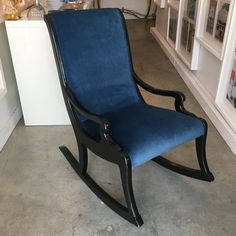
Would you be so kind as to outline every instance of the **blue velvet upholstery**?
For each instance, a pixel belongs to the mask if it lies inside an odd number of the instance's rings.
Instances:
[[[141,101],[137,93],[135,84],[132,77],[131,66],[129,55],[129,48],[126,41],[126,37],[121,16],[119,10],[115,9],[95,9],[97,10],[69,11],[55,13],[51,16],[56,34],[56,39],[60,49],[65,72],[66,79],[69,86],[74,93],[79,102],[89,111],[98,115]]]
[[[125,30],[120,12],[116,9],[95,9],[97,10],[73,11],[67,11],[53,14],[51,18],[54,26],[55,39],[58,44],[63,64],[66,82],[73,92],[78,101],[89,111],[97,115],[101,115],[107,118],[110,123],[111,136],[130,156],[133,168],[169,150],[204,134],[205,130],[202,124],[198,119],[170,110],[155,107],[144,104],[139,94],[135,83],[132,77],[132,67]],[[96,124],[88,120],[82,121],[87,133],[99,142],[99,130]]]
[[[139,103],[119,109],[104,115],[109,120],[110,124],[111,137],[112,137],[114,141],[127,151],[131,159],[133,168],[169,150],[187,142],[188,141],[203,135],[205,131],[203,124],[197,119],[171,110],[155,107],[140,103]],[[87,120],[84,123],[87,130],[90,135],[97,140],[99,140],[99,130],[96,124]]]

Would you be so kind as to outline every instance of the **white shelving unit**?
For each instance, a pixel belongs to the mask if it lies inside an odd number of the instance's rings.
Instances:
[[[186,12],[186,5],[188,1],[195,2],[194,0],[175,0],[169,1],[165,9],[158,8],[156,18],[156,26],[151,29],[151,32],[169,58],[184,81],[207,114],[226,142],[236,155],[236,110],[233,99],[236,94],[236,81],[234,86],[232,86],[232,80],[236,80],[236,73],[232,76],[232,69],[234,66],[236,72],[236,55],[235,51],[236,45],[236,36],[235,32],[236,18],[236,0],[200,0],[196,1],[195,11],[191,18]],[[170,9],[175,9],[178,13],[176,39],[171,41],[169,35],[169,27]],[[183,42],[182,34],[188,34],[190,23],[195,27],[195,33],[193,37],[193,45],[191,41],[191,47],[188,47],[188,35]],[[183,32],[185,20],[187,21],[188,27],[186,27],[187,31]],[[232,94],[231,99],[227,99],[227,94]]]
[[[198,70],[198,65],[200,45],[206,48],[209,52],[220,60],[223,59],[224,52],[226,45],[226,40],[222,39],[227,38],[229,29],[229,24],[226,23],[231,20],[233,9],[231,2],[232,0],[168,0],[167,5],[168,9],[167,40],[171,47],[175,49],[178,55],[188,68],[192,70]],[[219,17],[225,21],[223,28],[224,35],[219,37]],[[183,34],[186,34],[186,41],[184,46]],[[221,10],[225,8],[228,10]]]

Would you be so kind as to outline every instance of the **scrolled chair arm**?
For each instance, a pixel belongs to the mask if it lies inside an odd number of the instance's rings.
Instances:
[[[175,107],[176,111],[190,115],[194,115],[193,114],[187,111],[184,106],[184,102],[186,99],[185,95],[181,92],[177,91],[167,90],[159,89],[152,86],[143,81],[135,72],[133,75],[135,80],[138,85],[147,91],[153,94],[162,96],[173,97],[175,100]]]
[[[90,112],[80,104],[74,96],[73,93],[67,85],[65,88],[64,86],[64,91],[67,99],[68,99],[70,103],[78,113],[90,120],[99,125],[101,139],[104,139],[108,141],[112,141],[109,134],[109,122],[105,117],[99,116]]]

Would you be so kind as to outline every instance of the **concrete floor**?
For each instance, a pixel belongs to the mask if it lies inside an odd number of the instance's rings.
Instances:
[[[65,144],[76,154],[76,146],[71,127],[66,126],[36,127],[24,127],[23,122],[19,123],[0,155],[0,236],[25,236],[58,235],[65,236],[69,235],[86,236],[167,236],[171,235],[176,236],[236,236],[236,159],[209,120],[194,98],[148,31],[142,21],[129,21],[128,24],[135,67],[137,71],[148,83],[162,88],[180,90],[187,95],[186,108],[207,119],[209,124],[209,131],[207,149],[209,166],[216,178],[213,183],[202,182],[173,173],[151,162],[135,169],[133,173],[133,181],[137,205],[144,220],[144,224],[140,229],[126,222],[112,211],[96,197],[73,171],[58,149],[58,145]],[[102,186],[119,199],[122,198],[118,169],[111,164],[105,162],[90,153],[89,172],[92,172]],[[193,144],[191,143],[166,154],[166,157],[195,167],[196,163]],[[155,105],[159,104],[171,107],[171,100],[152,96],[144,93],[146,100]]]

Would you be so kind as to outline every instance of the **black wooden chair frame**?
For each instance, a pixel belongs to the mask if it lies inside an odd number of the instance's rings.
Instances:
[[[45,17],[52,43],[58,69],[61,87],[67,110],[70,118],[77,142],[79,154],[79,163],[66,146],[60,146],[59,148],[75,171],[94,193],[107,205],[118,214],[131,223],[139,227],[144,223],[138,211],[135,201],[132,183],[132,169],[131,160],[127,152],[124,150],[111,138],[109,130],[109,121],[104,117],[98,116],[88,111],[76,100],[72,92],[69,88],[66,83],[61,57],[57,45],[50,22],[50,18]],[[119,166],[122,185],[127,206],[123,206],[100,187],[87,173],[88,157],[87,149],[89,149],[98,156],[105,160],[113,163]],[[205,127],[205,134],[202,136],[196,139],[196,151],[200,170],[192,169],[172,162],[160,156],[153,158],[153,161],[171,170],[183,175],[206,181],[213,181],[214,178],[208,167],[205,150],[207,131],[207,124],[204,119],[198,118]],[[134,71],[130,51],[129,51],[134,80],[136,81],[136,84],[152,94],[171,97],[175,98],[175,107],[176,111],[192,116],[196,117],[195,115],[187,111],[184,107],[185,96],[181,92],[157,89],[147,84],[138,77]],[[87,134],[78,118],[77,113],[94,122],[99,125],[101,138],[98,142]],[[136,87],[140,97],[144,102],[143,98],[139,91],[138,86]],[[126,32],[127,42],[129,43],[127,31]],[[125,24],[124,18],[122,23]]]

